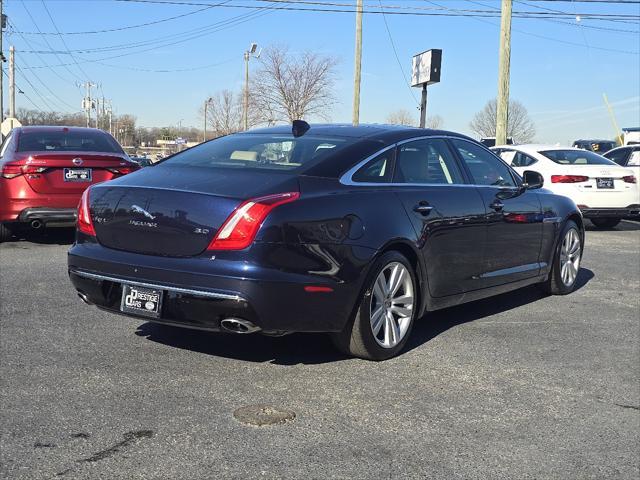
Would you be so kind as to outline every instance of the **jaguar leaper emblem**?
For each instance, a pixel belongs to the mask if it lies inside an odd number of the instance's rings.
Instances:
[[[148,211],[137,205],[132,205],[130,209],[132,212],[139,213],[152,220],[154,220],[156,217],[150,213]]]

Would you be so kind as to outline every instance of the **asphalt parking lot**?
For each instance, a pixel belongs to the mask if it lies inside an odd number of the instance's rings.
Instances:
[[[66,278],[66,253],[74,232],[61,231],[31,236],[0,245],[0,353],[1,401],[0,477],[10,479],[71,478],[227,479],[264,478],[316,479],[497,478],[639,478],[640,464],[640,223],[624,222],[615,231],[588,231],[578,291],[567,297],[545,297],[534,287],[428,315],[418,323],[406,353],[387,362],[375,363],[339,356],[324,335],[295,335],[279,338],[221,335],[175,329],[104,313],[82,303]],[[256,427],[239,422],[233,415],[237,408],[264,403],[295,412],[295,419],[279,425]]]

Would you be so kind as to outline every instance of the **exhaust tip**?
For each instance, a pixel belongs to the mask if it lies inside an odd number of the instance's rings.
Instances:
[[[87,295],[83,293],[79,292],[77,292],[77,294],[83,301],[85,303],[88,305],[93,305],[93,303],[89,300]]]
[[[43,225],[43,224],[39,219],[35,219],[30,222],[31,229],[38,229],[42,227]]]
[[[220,323],[221,327],[226,331],[231,333],[242,334],[248,334],[256,332],[262,329],[257,326],[250,321],[238,318],[224,318]]]

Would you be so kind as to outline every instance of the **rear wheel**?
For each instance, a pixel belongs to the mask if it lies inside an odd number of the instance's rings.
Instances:
[[[590,220],[595,227],[599,229],[610,229],[616,226],[620,223],[621,219],[615,218],[592,218]]]
[[[411,331],[417,311],[417,284],[413,270],[407,259],[398,252],[391,251],[382,255],[375,263],[366,281],[364,293],[360,299],[354,318],[348,323],[343,331],[331,335],[335,344],[343,353],[370,360],[385,360],[398,354],[404,347]]]
[[[6,241],[10,239],[13,233],[13,232],[10,227],[9,228],[6,224],[0,223],[0,242],[2,242]]]
[[[555,254],[549,279],[544,284],[545,290],[549,293],[556,295],[564,295],[572,292],[575,288],[580,265],[583,248],[581,235],[575,222],[569,220],[565,225]]]

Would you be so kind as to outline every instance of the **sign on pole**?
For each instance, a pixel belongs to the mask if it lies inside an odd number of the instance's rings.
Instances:
[[[422,95],[420,109],[420,127],[425,129],[426,120],[427,86],[436,83],[440,82],[442,49],[431,49],[418,54],[413,57],[412,66],[412,87],[422,87]]]
[[[21,127],[22,125],[16,118],[8,117],[0,124],[0,130],[3,137],[9,134],[9,133],[12,129],[17,127]]]

